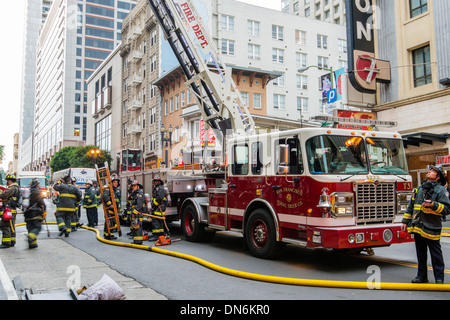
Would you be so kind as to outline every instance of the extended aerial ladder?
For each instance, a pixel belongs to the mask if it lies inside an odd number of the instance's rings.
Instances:
[[[193,4],[190,0],[149,0],[150,5],[187,79],[186,83],[192,90],[199,106],[203,119],[214,131],[218,139],[223,142],[223,136],[232,133],[245,134],[253,134],[255,129],[254,121],[238,90],[232,78],[231,69],[226,67],[220,59],[218,52]]]
[[[112,235],[113,231],[117,231],[119,236],[123,236],[122,235],[119,218],[114,195],[111,178],[109,170],[108,164],[106,161],[103,168],[98,168],[97,164],[95,164],[95,167],[97,175],[97,179],[100,190],[100,197],[103,207],[105,218],[105,223],[107,233]],[[108,188],[111,202],[111,206],[107,206],[103,198],[103,194],[106,188]],[[108,212],[113,211],[113,216]]]

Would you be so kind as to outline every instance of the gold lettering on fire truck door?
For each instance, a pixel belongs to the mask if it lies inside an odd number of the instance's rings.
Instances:
[[[304,196],[303,195],[303,191],[299,189],[286,187],[276,191],[277,196],[279,197],[276,202],[278,206],[289,209],[295,209],[300,207],[304,204],[303,203],[298,197]]]

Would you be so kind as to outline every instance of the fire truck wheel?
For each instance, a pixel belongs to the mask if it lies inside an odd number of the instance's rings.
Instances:
[[[182,213],[181,226],[183,233],[188,241],[196,242],[204,240],[205,235],[205,225],[199,223],[198,215],[195,208],[192,204],[188,204],[184,209]]]
[[[281,253],[282,243],[276,241],[276,231],[274,221],[268,212],[263,209],[257,209],[252,212],[247,223],[246,222],[245,235],[246,241],[250,251],[256,257],[267,259],[272,259],[276,257]]]

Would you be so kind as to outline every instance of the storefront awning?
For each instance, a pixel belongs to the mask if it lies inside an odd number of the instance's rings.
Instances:
[[[422,132],[417,132],[419,133],[415,133],[402,135],[404,146],[406,148],[410,145],[419,147],[420,143],[431,145],[435,142],[447,143],[446,142],[447,138],[449,138],[450,134],[438,134]]]

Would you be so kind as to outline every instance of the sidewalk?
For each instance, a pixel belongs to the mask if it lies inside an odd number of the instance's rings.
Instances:
[[[102,262],[98,261],[90,255],[74,247],[58,237],[58,232],[56,226],[50,224],[51,236],[47,237],[46,228],[42,230],[38,237],[39,248],[30,250],[25,237],[26,227],[17,227],[17,242],[14,248],[0,249],[0,300],[18,300],[12,285],[12,280],[19,275],[26,290],[32,288],[34,294],[63,293],[68,293],[71,286],[76,290],[80,288],[72,285],[78,281],[81,287],[88,287],[99,281],[104,273],[112,278],[125,293],[127,300],[167,300],[167,298],[148,288],[131,278],[126,277]]]

